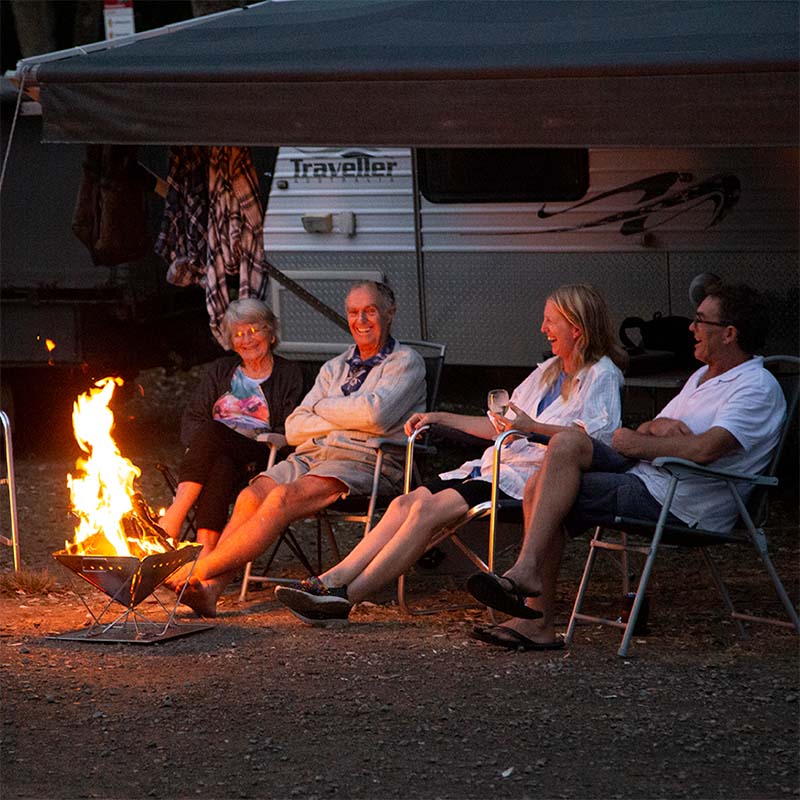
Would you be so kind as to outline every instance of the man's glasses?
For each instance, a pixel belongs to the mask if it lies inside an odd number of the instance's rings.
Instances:
[[[719,327],[727,327],[729,323],[725,322],[721,322],[711,321],[695,316],[691,322],[695,325],[700,325],[700,324]]]
[[[245,335],[249,335],[254,336],[264,331],[264,328],[251,325],[251,326],[237,330],[231,335],[235,339],[242,339]]]

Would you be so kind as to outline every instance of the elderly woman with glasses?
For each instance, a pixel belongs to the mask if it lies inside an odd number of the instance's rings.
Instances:
[[[248,298],[231,302],[222,319],[221,328],[229,346],[236,354],[222,357],[209,365],[199,387],[182,418],[181,439],[187,448],[179,470],[177,491],[173,502],[160,520],[161,527],[174,539],[178,539],[188,512],[194,505],[198,542],[204,546],[204,555],[215,547],[227,520],[229,507],[251,467],[257,472],[266,469],[269,449],[255,438],[263,432],[283,432],[286,418],[299,402],[303,391],[302,371],[298,365],[274,354],[273,349],[278,343],[277,320],[271,309],[259,300]]]

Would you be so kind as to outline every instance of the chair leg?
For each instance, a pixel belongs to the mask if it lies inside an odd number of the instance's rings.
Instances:
[[[768,622],[772,624],[782,625],[794,628],[796,632],[800,635],[800,618],[792,601],[789,597],[777,572],[769,556],[766,537],[762,529],[756,529],[743,501],[738,492],[732,492],[741,517],[745,523],[748,535],[771,579],[776,592],[784,607],[790,622],[779,621],[762,618],[751,618],[755,621]]]
[[[648,553],[637,588],[633,604],[618,653],[619,657],[626,657],[630,642],[643,601],[644,602],[646,589],[661,539],[678,482],[678,477],[672,476],[660,513]]]
[[[721,596],[724,604],[729,613],[730,617],[734,620],[741,639],[747,639],[748,635],[747,631],[737,613],[727,588],[723,580],[716,564],[709,553],[707,548],[701,547],[701,553],[706,564],[707,565],[717,589]]]
[[[11,540],[4,536],[0,536],[0,541],[12,547],[13,560],[15,572],[19,572],[21,567],[17,504],[16,499],[16,485],[12,437],[10,420],[5,412],[0,411],[0,422],[3,432],[4,457],[6,464],[6,476],[0,482],[7,486],[9,507]]]
[[[324,529],[325,535],[334,557],[334,563],[338,563],[341,559],[340,553],[332,524],[329,518],[322,512],[318,517],[318,572],[322,572],[322,560],[321,547],[320,526]]]
[[[594,543],[600,539],[601,531],[600,525],[598,526],[590,543],[590,549],[576,596],[572,611],[565,636],[565,644],[569,646],[573,637],[576,624],[588,586],[589,579],[597,553]]]

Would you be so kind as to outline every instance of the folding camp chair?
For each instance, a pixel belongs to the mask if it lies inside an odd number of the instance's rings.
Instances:
[[[549,438],[535,434],[526,434],[512,428],[497,437],[494,444],[492,487],[491,499],[469,509],[462,517],[438,531],[431,540],[429,550],[448,539],[481,571],[490,572],[494,570],[497,525],[501,523],[523,525],[522,500],[499,497],[499,477],[504,442],[513,437],[524,437],[531,441],[546,444]],[[409,437],[406,452],[406,465],[404,493],[409,493],[412,488],[412,474],[418,438],[427,430],[432,437],[454,440],[485,449],[488,441],[437,425],[420,427]],[[458,530],[469,523],[488,518],[487,556],[485,560],[457,534]],[[442,610],[452,610],[470,606],[449,606],[445,609],[441,608],[418,610],[411,609],[406,597],[406,575],[398,577],[397,592],[398,604],[404,613],[417,615],[437,613]]]
[[[15,572],[19,572],[21,566],[20,554],[17,507],[16,500],[16,487],[12,438],[10,420],[5,412],[0,411],[0,423],[2,427],[3,443],[3,454],[5,462],[5,476],[0,479],[0,485],[7,487],[8,497],[10,539],[0,533],[0,543],[12,547],[13,559]]]
[[[316,567],[313,567],[293,533],[288,528],[274,545],[264,571],[267,572],[279,547],[285,543],[291,548],[310,575],[322,573],[322,536],[326,537],[333,556],[337,562],[341,558],[335,534],[334,522],[354,522],[364,525],[364,536],[368,534],[380,513],[393,498],[379,493],[383,462],[388,453],[402,454],[406,447],[406,439],[392,439],[384,437],[374,437],[366,441],[366,446],[374,450],[376,456],[371,491],[368,496],[349,496],[332,504],[314,517],[316,524],[317,560]],[[433,409],[436,405],[446,349],[444,344],[403,339],[402,343],[415,349],[424,358],[426,370],[426,408]],[[251,563],[245,567],[245,573],[240,593],[240,600],[244,600],[250,583],[297,584],[297,580],[266,575],[258,576],[252,574]]]
[[[768,516],[767,489],[778,484],[777,472],[787,435],[797,413],[800,363],[800,358],[792,356],[776,356],[764,359],[765,366],[773,371],[783,388],[787,403],[787,415],[776,450],[769,464],[762,474],[744,474],[721,470],[676,458],[658,458],[651,463],[670,472],[671,481],[657,522],[629,518],[617,517],[612,530],[598,527],[593,538],[565,638],[567,645],[571,642],[577,620],[624,628],[624,635],[617,655],[626,657],[657,552],[661,544],[700,551],[724,603],[742,638],[746,638],[746,631],[741,621],[762,622],[790,627],[800,634],[800,618],[779,577],[769,556],[767,538],[764,528]],[[729,592],[708,550],[711,545],[748,543],[752,544],[772,581],[777,594],[789,620],[755,616],[736,611]],[[627,623],[586,614],[581,611],[597,552],[601,550],[638,553],[646,557]],[[727,484],[739,513],[739,521],[732,532],[722,533],[668,523],[667,519],[674,494],[680,480],[699,475],[722,480]],[[737,489],[738,484],[749,484],[753,489],[745,503]],[[651,541],[642,544],[635,543],[643,537]],[[628,535],[635,538],[629,543]]]

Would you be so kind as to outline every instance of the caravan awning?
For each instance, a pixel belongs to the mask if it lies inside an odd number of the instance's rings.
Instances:
[[[26,82],[40,85],[45,141],[178,144],[498,146],[700,146],[796,145],[798,136],[798,3],[767,0],[588,1],[480,0],[295,0],[257,4],[163,32],[146,32],[125,43],[19,62]]]

